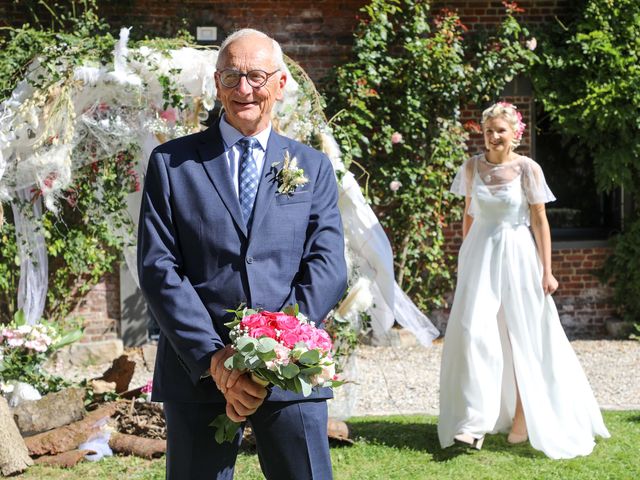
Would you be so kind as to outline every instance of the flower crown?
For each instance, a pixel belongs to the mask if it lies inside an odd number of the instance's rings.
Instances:
[[[510,103],[506,102],[498,102],[497,105],[499,105],[506,109],[511,109],[515,115],[517,119],[517,124],[514,131],[515,135],[514,136],[516,140],[521,140],[525,130],[526,124],[522,120],[522,114],[518,111],[516,106]]]

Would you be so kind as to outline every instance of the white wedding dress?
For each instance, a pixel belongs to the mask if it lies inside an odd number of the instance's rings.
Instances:
[[[509,432],[515,410],[516,394],[515,383],[517,378],[531,445],[552,458],[570,458],[591,453],[595,445],[594,436],[610,437],[586,377],[562,328],[553,299],[542,291],[542,268],[529,225],[529,205],[555,200],[537,163],[525,156],[501,165],[490,164],[482,154],[468,159],[458,172],[451,191],[471,198],[469,213],[473,216],[473,223],[460,249],[458,263],[458,281],[444,341],[440,383],[440,412],[438,432],[442,448],[453,445],[456,433],[468,433],[478,438],[487,433]]]

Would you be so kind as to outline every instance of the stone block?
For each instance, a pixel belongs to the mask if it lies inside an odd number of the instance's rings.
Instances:
[[[122,355],[124,351],[123,342],[119,339],[104,340],[86,343],[75,343],[56,352],[55,357],[55,361],[71,365],[80,366],[99,365],[111,362]]]

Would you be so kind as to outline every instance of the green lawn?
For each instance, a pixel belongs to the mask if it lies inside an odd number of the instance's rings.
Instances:
[[[640,479],[640,411],[604,412],[605,421],[612,435],[611,439],[599,440],[591,456],[567,460],[551,460],[527,445],[510,446],[503,435],[488,436],[480,452],[453,447],[443,451],[438,445],[435,417],[421,416],[363,417],[350,420],[351,435],[356,441],[353,446],[334,446],[331,450],[336,480],[376,480],[467,479],[471,480],[498,479],[627,480]],[[147,461],[131,457],[114,457],[95,463],[85,462],[70,470],[33,466],[26,474],[13,478],[38,480],[53,479],[74,479],[109,480],[117,478],[132,480],[164,479],[164,459]],[[235,479],[240,480],[262,480],[256,454],[243,454],[239,457]]]

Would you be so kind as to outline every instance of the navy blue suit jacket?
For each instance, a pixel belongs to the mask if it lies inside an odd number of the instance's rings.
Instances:
[[[170,141],[156,148],[151,155],[146,175],[139,223],[138,262],[140,285],[151,312],[161,330],[153,382],[154,401],[221,402],[225,400],[210,378],[202,380],[201,376],[208,370],[212,353],[229,343],[228,328],[224,326],[233,316],[225,311],[244,303],[252,307],[275,311],[295,302],[315,324],[320,324],[347,288],[342,223],[337,204],[337,187],[331,163],[323,153],[271,131],[264,166],[255,202],[253,222],[249,233],[243,222],[239,203],[228,168],[218,123],[205,131]],[[272,163],[282,161],[287,150],[310,181],[290,195],[279,194]],[[300,395],[274,388],[266,400],[285,401],[303,399]],[[331,398],[331,389],[318,389],[308,399]]]

